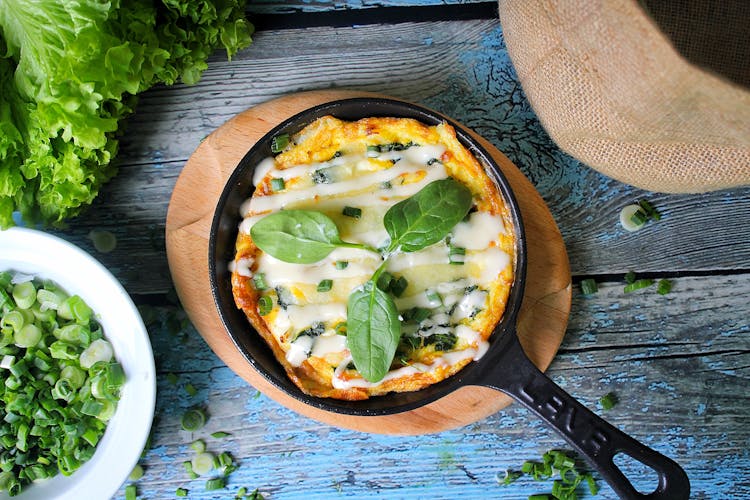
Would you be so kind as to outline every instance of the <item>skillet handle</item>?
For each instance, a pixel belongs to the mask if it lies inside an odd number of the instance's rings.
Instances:
[[[690,485],[687,474],[676,462],[648,447],[608,423],[581,404],[541,372],[526,356],[514,332],[506,332],[508,344],[498,351],[501,357],[483,366],[489,366],[489,373],[485,372],[476,383],[504,392],[527,407],[563,436],[576,451],[587,459],[621,498],[672,500],[689,499]],[[658,488],[650,494],[639,493],[612,460],[618,453],[623,453],[654,470],[658,475]]]

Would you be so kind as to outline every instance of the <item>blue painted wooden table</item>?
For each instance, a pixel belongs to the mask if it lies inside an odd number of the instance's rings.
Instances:
[[[164,247],[164,224],[170,193],[184,163],[203,138],[235,114],[270,99],[293,92],[334,87],[379,92],[427,105],[473,128],[505,153],[530,179],[549,206],[566,242],[575,284],[590,276],[599,282],[599,293],[584,297],[575,286],[570,320],[563,344],[547,373],[563,388],[618,427],[682,464],[690,477],[694,499],[750,498],[750,223],[750,188],[695,195],[671,195],[645,192],[604,177],[560,151],[546,135],[525,98],[504,46],[502,30],[490,4],[452,5],[407,1],[338,3],[306,0],[299,3],[256,2],[248,15],[258,28],[253,45],[229,62],[217,55],[198,85],[157,88],[145,93],[121,143],[120,174],[106,187],[91,209],[59,234],[89,250],[113,271],[142,309],[149,328],[158,370],[158,399],[151,443],[141,461],[146,474],[136,482],[139,498],[174,498],[176,488],[187,488],[189,498],[232,498],[239,488],[258,489],[270,498],[523,498],[548,491],[551,484],[522,479],[509,486],[499,486],[497,477],[552,448],[566,448],[564,441],[516,404],[486,419],[452,431],[414,437],[373,435],[332,427],[295,414],[250,387],[221,362],[192,327],[174,297]],[[205,491],[205,478],[190,480],[181,463],[194,456],[189,444],[200,437],[212,452],[230,451],[239,464],[224,490]],[[663,219],[636,233],[626,233],[617,223],[620,208],[645,197],[663,213]],[[652,288],[625,295],[624,274],[632,269],[639,277],[672,280],[674,291],[662,297]],[[194,405],[204,405],[211,416],[205,428],[191,434],[180,429],[181,414]],[[114,252],[98,254],[88,237],[90,230],[110,230],[119,240]],[[622,468],[644,491],[654,486],[652,477],[628,463]],[[597,406],[599,397],[614,391],[620,403],[606,412]],[[611,489],[600,481],[599,498],[616,498]],[[226,438],[211,438],[214,431],[229,432]]]

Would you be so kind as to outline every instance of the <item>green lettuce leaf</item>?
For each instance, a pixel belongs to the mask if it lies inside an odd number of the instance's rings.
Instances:
[[[50,0],[3,0],[0,4],[0,228],[13,225],[13,212],[19,212],[27,223],[58,224],[77,214],[94,200],[102,185],[117,173],[112,162],[116,154],[123,120],[135,110],[138,94],[158,84],[196,83],[207,66],[207,57],[218,48],[225,48],[228,59],[251,42],[252,27],[244,17],[244,3],[236,0],[134,0],[130,1]]]

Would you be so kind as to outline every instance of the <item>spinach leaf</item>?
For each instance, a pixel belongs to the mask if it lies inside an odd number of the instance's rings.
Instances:
[[[351,294],[348,301],[347,310],[347,343],[352,356],[355,367],[365,379],[371,382],[376,382],[382,380],[389,370],[401,337],[401,325],[397,308],[392,297],[377,286],[372,278]]]
[[[310,264],[321,260],[328,255],[337,247],[361,248],[376,251],[366,245],[344,242],[340,238],[338,229],[334,221],[321,212],[306,210],[284,210],[268,215],[253,225],[250,231],[251,237],[258,248],[278,259],[289,263]]]
[[[455,225],[463,219],[472,206],[472,196],[469,189],[452,178],[448,178],[432,182],[414,195],[392,206],[386,213],[384,217],[384,225],[391,239],[391,243],[388,249],[389,253],[398,248],[405,252],[414,252],[427,247],[445,238]]]

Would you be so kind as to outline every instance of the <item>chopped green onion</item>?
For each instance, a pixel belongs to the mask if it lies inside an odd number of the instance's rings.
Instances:
[[[33,324],[26,324],[14,336],[16,345],[23,348],[28,348],[36,346],[42,338],[42,330],[37,326]]]
[[[649,287],[655,282],[651,279],[640,279],[628,284],[624,288],[624,293],[629,293],[640,289]]]
[[[580,284],[581,288],[582,294],[586,295],[590,295],[595,293],[599,290],[595,280],[591,278],[583,279]]]
[[[319,282],[317,286],[317,291],[320,292],[327,292],[331,290],[332,289],[333,281],[330,279],[324,279]]]
[[[208,452],[204,451],[196,454],[191,460],[192,470],[195,473],[199,475],[204,475],[208,473],[214,469],[214,455]]]
[[[198,391],[197,390],[191,383],[187,383],[185,386],[185,391],[186,391],[188,395],[192,397],[196,395]]]
[[[194,441],[190,445],[192,449],[198,453],[203,453],[206,449],[206,445],[204,441],[199,439]]]
[[[11,310],[3,315],[2,319],[0,322],[0,327],[4,328],[9,327],[15,332],[20,331],[26,322],[23,314],[18,310]]]
[[[20,309],[29,309],[36,301],[36,289],[32,281],[26,281],[28,282],[19,283],[14,286],[12,291],[12,295],[17,307]]]
[[[362,214],[362,209],[354,207],[349,206],[345,206],[342,211],[343,215],[357,219],[360,219]]]
[[[218,490],[219,489],[223,489],[226,485],[226,480],[222,476],[217,478],[213,478],[206,481],[205,489],[208,491]]]
[[[338,335],[346,336],[347,334],[347,324],[345,321],[337,324],[336,323],[335,329],[335,333]]]
[[[631,271],[628,271],[630,272],[626,273],[624,278],[626,282],[626,283],[631,284],[635,282],[636,280],[636,276],[635,272]]]
[[[390,290],[393,295],[398,298],[404,293],[408,286],[408,281],[402,275],[400,277],[392,281],[390,285]]]
[[[394,279],[393,275],[387,271],[383,271],[378,278],[377,283],[378,288],[384,291],[388,291]]]
[[[207,418],[205,414],[202,410],[197,408],[194,408],[189,410],[184,413],[181,419],[181,424],[182,428],[186,431],[193,432],[198,430],[204,426],[206,422]]]
[[[280,153],[286,148],[290,141],[290,138],[288,134],[281,134],[272,138],[270,147],[272,153]]]
[[[620,225],[626,230],[630,232],[636,231],[642,228],[647,220],[644,213],[639,205],[631,204],[622,208],[619,215]]]
[[[591,474],[585,474],[583,476],[587,482],[591,495],[597,495],[599,491],[599,489],[597,485],[595,480]]]
[[[281,191],[285,189],[285,182],[283,178],[272,178],[271,181],[271,187],[272,191]]]
[[[631,215],[630,220],[634,225],[639,227],[644,225],[648,220],[646,213],[639,209],[637,210]]]
[[[638,201],[638,204],[648,218],[655,221],[659,221],[661,218],[660,212],[656,210],[652,204],[648,201],[644,199]]]
[[[498,483],[502,485],[506,486],[512,483],[522,476],[522,473],[508,469],[506,469],[504,477],[501,480],[498,473],[497,479]]]
[[[664,279],[660,279],[657,285],[657,292],[661,295],[665,295],[671,292],[672,288],[672,283],[670,280]]]
[[[528,496],[528,500],[550,500],[550,495],[542,494],[536,494]]]
[[[273,300],[268,296],[261,296],[258,301],[258,305],[259,305],[258,309],[260,316],[264,316],[268,315],[271,311],[273,307]]]
[[[618,400],[614,393],[610,392],[605,395],[599,399],[599,403],[603,410],[609,410],[613,408],[617,404]]]
[[[200,476],[193,470],[193,466],[191,461],[185,461],[184,463],[183,461],[183,466],[190,479],[195,479]]]
[[[348,261],[336,261],[335,264],[336,269],[341,270],[345,269],[347,268],[349,264]]]
[[[211,436],[218,439],[230,436],[232,434],[222,431],[218,431],[213,433],[212,432]]]
[[[228,452],[222,452],[217,458],[217,460],[219,467],[216,468],[225,468],[231,466],[234,462],[231,456]]]
[[[188,493],[188,490],[180,487],[175,490],[175,496],[180,497],[187,497]]]
[[[139,464],[136,464],[132,471],[131,472],[128,478],[131,481],[136,481],[143,477],[144,473],[143,467]]]
[[[443,304],[442,298],[437,291],[433,290],[426,290],[425,293],[427,299],[432,307],[437,307]]]
[[[379,145],[368,145],[367,148],[367,156],[370,157],[377,157],[378,155],[381,151],[381,149]]]
[[[455,265],[463,265],[465,261],[465,257],[466,249],[462,247],[451,246],[449,248],[449,263]]]
[[[240,487],[235,495],[235,499],[237,499],[244,498],[247,492],[247,489],[244,487]]]
[[[97,339],[90,344],[80,355],[79,360],[81,367],[88,369],[98,362],[109,362],[112,358],[114,354],[113,348],[109,342],[103,339]]]
[[[136,500],[137,495],[137,491],[136,486],[131,484],[125,487],[125,500]]]
[[[178,376],[172,372],[169,372],[166,376],[169,383],[173,385],[176,385],[179,380]]]
[[[253,282],[256,289],[256,290],[261,291],[265,290],[269,287],[268,286],[265,280],[265,276],[264,273],[258,273],[253,276]]]

